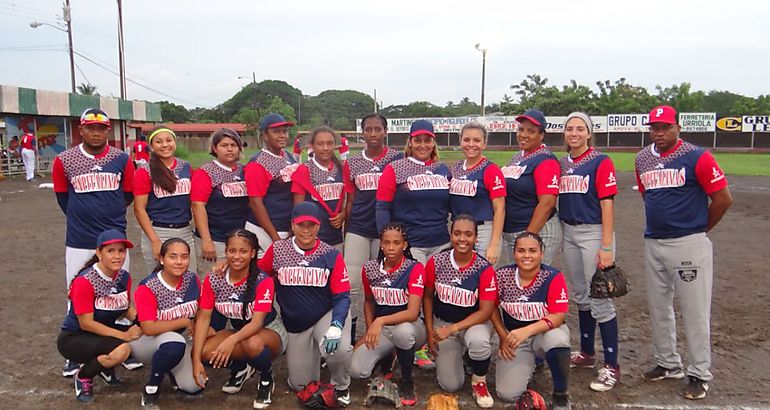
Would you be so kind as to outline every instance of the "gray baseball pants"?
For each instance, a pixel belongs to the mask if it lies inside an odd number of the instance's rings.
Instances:
[[[397,325],[385,326],[383,328],[378,343],[374,349],[370,349],[365,345],[361,345],[353,354],[350,370],[351,377],[363,379],[370,377],[375,366],[378,361],[394,351],[395,348],[406,350],[414,347],[418,348],[424,344],[426,340],[426,331],[425,326],[422,320],[418,318],[415,322],[405,322]]]
[[[563,239],[562,224],[558,217],[558,214],[554,214],[544,225],[538,234],[543,239],[545,250],[542,263],[548,265],[552,264],[556,256],[558,249],[562,247]],[[503,233],[503,251],[498,266],[503,266],[514,263],[514,245],[516,237],[525,231],[520,231],[513,233]]]
[[[140,338],[129,343],[131,350],[131,356],[143,363],[149,368],[152,366],[152,360],[155,353],[162,344],[169,342],[178,342],[186,344],[185,353],[181,361],[171,372],[179,389],[187,393],[192,394],[202,390],[197,385],[193,377],[191,353],[192,342],[188,343],[182,334],[175,332],[166,332],[159,335],[153,336],[142,335]]]
[[[491,322],[487,321],[459,332],[438,343],[438,350],[435,362],[438,382],[442,389],[448,392],[455,392],[463,386],[465,375],[463,361],[464,349],[467,348],[470,359],[479,361],[489,359],[492,353],[491,340],[493,329]],[[434,328],[452,325],[434,316]]]
[[[590,298],[590,284],[597,267],[597,261],[598,253],[601,247],[602,233],[602,224],[586,224],[573,226],[568,224],[563,224],[563,252],[566,277],[569,282],[569,288],[572,293],[572,298],[581,311],[591,311],[592,317],[600,323],[606,322],[617,316],[612,299],[596,299]]]

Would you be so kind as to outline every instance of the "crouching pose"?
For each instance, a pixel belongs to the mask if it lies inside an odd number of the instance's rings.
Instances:
[[[570,358],[570,345],[569,330],[564,323],[568,306],[568,293],[564,277],[557,269],[541,264],[545,249],[540,235],[524,232],[514,240],[514,264],[497,269],[500,311],[496,308],[492,316],[492,321],[500,339],[500,360],[496,362],[496,390],[499,397],[506,401],[516,401],[526,389],[535,368],[535,357],[544,358],[550,367],[553,379],[553,409],[563,410],[571,408],[567,393]]]
[[[426,266],[426,281],[423,301],[429,348],[435,354],[438,382],[442,389],[451,392],[459,390],[464,383],[463,350],[467,349],[472,375],[473,396],[480,408],[491,408],[494,403],[486,385],[486,375],[490,365],[492,326],[489,320],[497,298],[497,289],[495,283],[495,273],[490,263],[474,251],[477,240],[476,222],[470,215],[462,214],[457,216],[451,227],[452,249],[440,253],[430,258]]]
[[[141,337],[141,332],[138,326],[127,327],[115,324],[116,320],[123,317],[133,320],[136,312],[129,307],[131,284],[131,280],[129,272],[121,268],[126,260],[127,248],[134,247],[124,234],[116,230],[108,230],[98,235],[96,243],[96,253],[84,266],[71,282],[69,293],[69,306],[68,313],[63,322],[57,341],[57,349],[68,361],[84,364],[75,375],[75,395],[81,403],[93,402],[93,378],[98,375],[110,386],[120,384],[114,373],[114,367],[126,360],[131,352],[129,342]]]
[[[282,353],[285,333],[273,307],[274,289],[273,279],[257,269],[258,240],[255,234],[244,229],[238,229],[226,237],[226,265],[224,274],[210,273],[204,281],[200,299],[200,308],[195,325],[192,356],[193,376],[199,387],[204,388],[207,381],[203,360],[214,368],[231,367],[231,377],[221,390],[226,393],[238,393],[255,368],[260,374],[260,381],[257,386],[257,392],[253,408],[266,408],[271,404],[274,385],[272,374],[272,359]],[[224,328],[229,318],[233,330]]]
[[[423,321],[419,317],[424,287],[424,269],[422,264],[413,259],[408,244],[406,226],[399,223],[391,223],[384,226],[380,239],[380,249],[378,259],[366,262],[362,269],[362,280],[365,297],[364,312],[367,330],[361,345],[354,352],[351,367],[351,376],[358,378],[370,377],[376,364],[381,361],[386,376],[392,361],[394,349],[400,366],[401,376],[399,387],[402,405],[413,406],[417,402],[412,377],[412,366],[415,348],[423,345],[426,340],[426,333]]]

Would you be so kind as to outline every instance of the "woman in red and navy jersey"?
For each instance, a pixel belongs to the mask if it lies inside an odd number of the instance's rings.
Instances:
[[[412,253],[419,262],[426,263],[427,259],[449,246],[449,234],[447,228],[447,223],[449,212],[449,185],[450,171],[446,165],[438,161],[438,152],[432,123],[427,120],[417,120],[411,124],[410,134],[405,151],[405,158],[394,161],[386,166],[379,181],[376,197],[376,219],[379,232],[390,221],[406,223],[412,248]]]
[[[69,306],[68,313],[63,322],[57,341],[58,350],[68,361],[84,364],[75,375],[75,391],[78,401],[85,403],[93,401],[93,379],[97,374],[110,385],[120,384],[114,373],[114,367],[126,360],[132,351],[128,343],[142,336],[139,326],[120,326],[115,323],[119,318],[135,319],[135,311],[130,306],[131,278],[129,272],[121,268],[126,260],[127,249],[134,246],[121,231],[108,230],[101,233],[95,241],[96,254],[89,260],[73,280],[69,290]]]
[[[291,190],[294,194],[294,204],[306,201],[318,203],[326,215],[321,218],[321,226],[318,235],[319,239],[341,251],[343,247],[342,227],[345,217],[344,181],[342,164],[334,154],[336,135],[333,130],[327,127],[318,127],[311,132],[309,139],[309,146],[313,148],[315,155],[306,162],[298,167],[292,177],[293,184]]]
[[[365,262],[377,258],[379,247],[379,234],[377,229],[375,209],[376,193],[383,170],[392,161],[403,158],[403,154],[384,146],[384,141],[387,131],[387,119],[379,114],[375,113],[365,116],[362,120],[361,127],[366,145],[365,149],[354,155],[343,165],[349,178],[345,181],[345,190],[347,194],[344,257],[346,265],[350,273],[351,290],[352,338],[356,337],[357,316],[361,311],[361,278],[358,274]]]
[[[193,175],[190,197],[197,235],[200,239],[200,254],[204,260],[211,261],[224,257],[225,249],[225,240],[228,233],[244,227],[249,208],[246,185],[244,180],[243,167],[239,162],[243,146],[240,135],[231,129],[221,128],[212,134],[210,153],[215,159],[202,165]]]
[[[324,355],[331,375],[330,382],[335,385],[339,403],[344,406],[351,402],[348,388],[350,384],[349,363],[351,357],[349,301],[349,280],[341,252],[317,238],[323,220],[328,215],[312,202],[302,202],[294,206],[292,217],[292,229],[294,236],[274,242],[259,261],[259,268],[276,278],[276,299],[280,307],[282,320],[287,332],[287,361],[289,386],[296,392],[320,377],[320,361]]]
[[[478,241],[476,245],[476,250],[479,254],[484,255],[491,264],[496,264],[500,256],[503,227],[505,215],[506,188],[503,175],[499,167],[485,157],[483,151],[486,147],[487,139],[487,129],[481,124],[472,122],[463,126],[460,132],[460,146],[465,158],[451,168],[452,176],[450,184],[450,204],[453,215],[468,214],[474,217],[478,226]]]
[[[592,147],[593,123],[587,114],[580,112],[570,113],[565,123],[564,136],[568,154],[560,160],[561,170],[559,201],[559,215],[563,225],[564,239],[563,248],[565,271],[572,293],[572,299],[577,303],[580,332],[580,350],[572,354],[570,367],[594,368],[596,364],[594,342],[595,331],[598,323],[604,350],[604,366],[599,370],[597,379],[590,383],[590,389],[597,391],[609,391],[620,380],[620,371],[618,363],[618,324],[615,307],[611,299],[595,299],[589,297],[591,279],[597,268],[610,267],[614,262],[613,252],[614,244],[614,196],[618,193],[614,166],[612,160]]]
[[[290,219],[293,203],[291,177],[299,165],[293,156],[285,150],[287,144],[289,127],[295,125],[279,114],[269,113],[260,122],[260,133],[263,140],[263,149],[252,158],[244,169],[246,184],[248,192],[250,210],[245,227],[256,234],[263,250],[274,241],[288,237],[291,228]],[[262,249],[258,255],[262,257]]]
[[[499,359],[496,363],[496,392],[502,400],[515,403],[524,392],[535,369],[535,357],[547,360],[553,379],[553,409],[566,410],[570,408],[567,390],[569,373],[570,343],[569,331],[565,323],[569,303],[567,287],[563,275],[556,269],[542,263],[545,249],[542,239],[536,233],[524,232],[514,240],[514,264],[499,268],[496,274],[499,298],[499,309],[493,309],[492,322],[500,340]]]
[[[506,183],[507,190],[504,229],[503,237],[506,250],[502,253],[509,257],[513,252],[513,243],[518,234],[525,231],[539,233],[546,245],[546,253],[544,257],[544,263],[548,264],[552,262],[562,242],[562,233],[561,224],[556,214],[556,203],[559,190],[560,167],[557,158],[543,143],[547,122],[543,113],[535,109],[531,109],[516,118],[518,125],[516,137],[521,151],[512,157],[508,165],[502,168]]]
[[[467,349],[472,375],[472,386],[473,396],[480,407],[485,408],[491,407],[494,402],[487,388],[486,375],[490,365],[492,326],[489,319],[494,309],[497,292],[492,264],[474,251],[477,238],[477,227],[474,217],[462,214],[456,217],[451,226],[452,249],[440,253],[430,258],[425,268],[426,274],[423,308],[429,348],[436,357],[436,368],[439,386],[450,393],[459,390],[464,383],[463,350]]]
[[[399,387],[402,404],[406,406],[414,406],[417,400],[412,377],[412,366],[415,349],[426,342],[426,333],[424,323],[419,317],[424,288],[424,265],[412,259],[407,236],[406,227],[400,223],[390,223],[384,227],[380,241],[380,251],[377,259],[366,262],[362,269],[362,275],[365,297],[364,314],[366,322],[366,331],[362,345],[358,346],[353,355],[350,372],[354,378],[369,378],[378,362],[385,377],[393,376],[390,372],[394,350],[400,366],[401,376]]]
[[[190,205],[191,177],[192,173],[190,164],[186,161],[176,157],[176,136],[173,131],[165,127],[158,127],[149,134],[148,141],[151,151],[149,162],[140,165],[134,176],[134,214],[144,234],[141,240],[142,251],[148,270],[156,265],[162,243],[171,238],[181,238],[189,244],[194,244],[194,238],[190,224],[192,217]],[[191,246],[189,268],[192,272],[197,272],[195,248]]]
[[[142,406],[149,407],[157,405],[161,382],[167,373],[173,376],[173,381],[179,390],[189,394],[197,393],[200,389],[192,376],[191,343],[187,343],[187,339],[184,334],[191,337],[194,324],[193,320],[197,312],[201,286],[198,278],[195,273],[189,270],[190,256],[190,246],[182,238],[170,238],[163,243],[159,251],[158,262],[150,275],[141,281],[134,294],[134,303],[143,336],[130,343],[133,357],[151,368],[149,378],[142,392]]]
[[[272,360],[285,350],[285,333],[273,306],[275,282],[257,267],[258,240],[252,232],[241,229],[231,233],[226,240],[226,265],[224,274],[210,273],[204,281],[200,298],[200,309],[196,318],[192,354],[192,374],[197,385],[204,389],[207,380],[203,362],[207,362],[214,368],[226,367],[230,361],[231,377],[221,390],[226,393],[238,393],[256,369],[260,374],[256,397],[253,404],[254,408],[265,408],[270,405],[274,384],[272,373]],[[229,319],[232,329],[224,329]]]

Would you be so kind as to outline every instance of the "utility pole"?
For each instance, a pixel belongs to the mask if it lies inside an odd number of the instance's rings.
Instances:
[[[485,72],[486,58],[487,48],[481,48],[479,42],[475,46],[476,50],[480,51],[482,54],[482,68],[481,91],[481,116],[485,116]]]
[[[374,112],[376,113],[378,112],[377,97],[377,92],[375,88],[374,90],[374,99],[373,97],[374,103]]]
[[[122,0],[117,0],[118,8],[118,40],[119,62],[120,86],[120,95],[122,99],[126,99],[126,86],[125,69],[124,46],[123,30],[122,7]]]
[[[68,47],[70,63],[71,85],[71,92],[76,94],[76,84],[75,73],[74,56],[73,41],[72,37],[71,16],[70,0],[65,0],[65,4],[63,8],[63,19],[66,23],[66,29],[68,37]]]

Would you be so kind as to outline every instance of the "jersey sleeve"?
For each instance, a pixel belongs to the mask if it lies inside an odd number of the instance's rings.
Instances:
[[[215,305],[215,296],[213,290],[211,286],[209,277],[207,276],[204,281],[202,287],[199,303],[201,309],[209,310],[213,310]]]
[[[144,195],[148,195],[151,191],[151,186],[152,182],[149,174],[145,168],[138,168],[135,173],[134,180],[134,188],[133,192],[135,196]]]
[[[292,186],[291,191],[292,193],[306,195],[307,191],[305,190],[304,186],[310,186],[311,184],[309,171],[306,164],[301,164],[295,171],[292,175]]]
[[[61,159],[57,156],[54,160],[52,168],[52,178],[54,186],[54,192],[59,193],[64,193],[68,192],[68,182]]]
[[[412,268],[409,276],[408,285],[409,295],[416,295],[422,297],[424,293],[425,274],[425,270],[424,266],[420,263],[416,263]]]
[[[550,283],[547,294],[546,304],[550,313],[566,313],[568,310],[569,301],[568,296],[568,291],[565,279],[562,273],[559,271]]]
[[[212,180],[206,171],[202,169],[194,170],[191,180],[191,185],[190,200],[193,202],[200,202],[207,203],[212,192]]]
[[[274,293],[275,289],[273,277],[266,277],[258,284],[255,295],[255,301],[253,309],[253,312],[260,312],[269,313],[272,309],[274,297]]]
[[[537,195],[558,195],[559,191],[559,185],[560,165],[555,159],[549,158],[540,163],[535,169],[533,173]]]
[[[258,197],[263,198],[266,196],[272,177],[270,176],[262,165],[252,161],[245,166],[244,170],[246,187],[247,187],[247,193],[249,197]]]
[[[331,284],[330,285],[331,293],[334,295],[341,293],[349,292],[351,288],[347,269],[342,254],[338,252],[335,261],[335,265],[330,277]]]
[[[695,174],[699,184],[708,196],[727,187],[728,185],[724,172],[721,169],[713,156],[710,152],[705,151],[697,161],[695,169]]]
[[[345,161],[342,167],[342,171],[344,187],[344,193],[351,193],[355,192],[355,185],[352,180],[350,174],[350,169],[348,161]]]
[[[133,181],[135,172],[135,168],[132,161],[127,160],[126,164],[122,178],[123,178],[122,183],[123,191],[129,193],[133,193]]]
[[[505,180],[501,170],[496,164],[490,163],[485,169],[483,175],[483,182],[489,194],[490,199],[493,199],[506,196],[507,194]]]
[[[596,185],[597,195],[599,199],[602,199],[617,195],[618,191],[617,186],[616,173],[613,161],[608,157],[602,160],[597,169],[596,176]]]
[[[479,290],[479,299],[487,301],[493,301],[497,300],[498,292],[496,281],[494,268],[492,266],[488,266],[480,275]]]
[[[148,321],[153,321],[157,320],[157,299],[150,289],[144,285],[139,285],[135,291],[134,302],[136,308],[138,320],[141,322]]]
[[[396,185],[395,171],[389,163],[384,169],[378,183],[378,187],[376,193],[376,200],[388,202],[392,202],[395,196],[397,186]]]
[[[362,267],[361,273],[362,277],[362,288],[365,296],[371,296],[373,295],[369,281],[366,275],[365,268]]]
[[[271,244],[265,252],[262,258],[259,259],[257,263],[258,268],[263,271],[269,275],[273,275],[275,273],[273,267],[274,254],[273,245]]]
[[[435,288],[435,262],[432,256],[427,262],[424,269],[425,273],[425,282],[424,286],[427,288]]]
[[[70,290],[70,298],[75,315],[81,315],[95,312],[94,311],[95,293],[92,284],[84,277],[80,276],[75,278],[72,283]]]
[[[644,194],[645,190],[645,188],[641,181],[640,176],[637,169],[636,171],[635,169],[635,176],[637,184],[637,188],[640,194]]]

